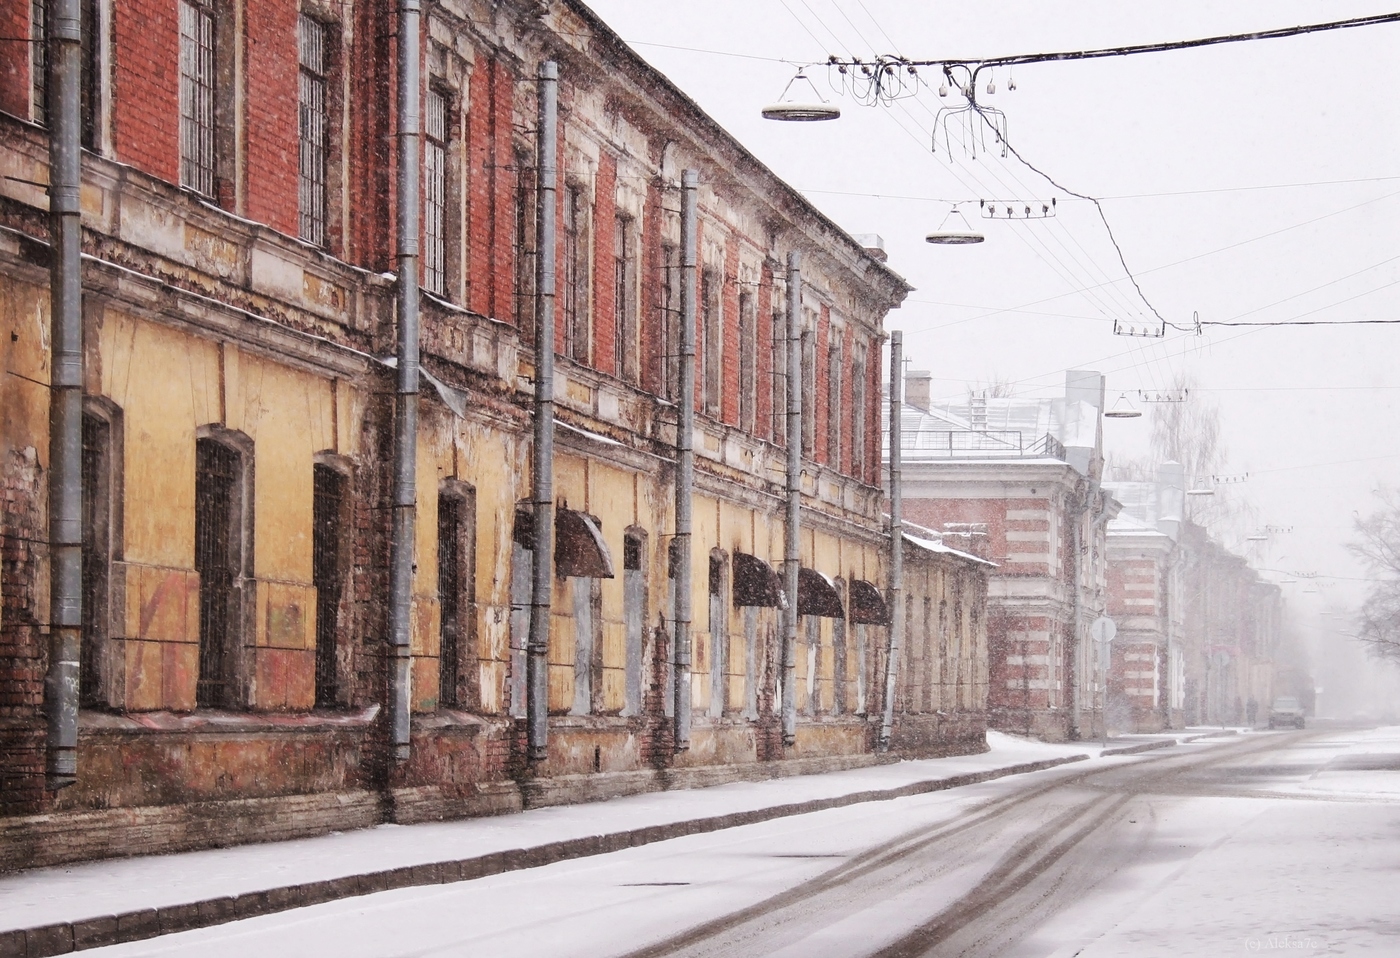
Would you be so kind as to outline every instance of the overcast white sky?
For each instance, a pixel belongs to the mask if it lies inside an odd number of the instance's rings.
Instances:
[[[865,107],[830,87],[825,66],[808,71],[823,95],[844,110],[838,123],[794,124],[761,120],[758,109],[779,97],[795,68],[828,56],[898,52],[916,58],[967,58],[1106,46],[1234,33],[1387,12],[1386,4],[1361,0],[1169,0],[984,0],[973,4],[926,0],[707,0],[691,3],[591,0],[597,13],[764,161],[850,232],[882,234],[893,266],[918,288],[888,324],[904,331],[913,365],[933,370],[936,392],[957,396],[969,385],[1007,379],[1024,395],[1049,395],[1061,388],[1065,368],[1095,368],[1109,375],[1109,397],[1163,389],[1179,371],[1193,373],[1222,414],[1230,471],[1251,474],[1246,489],[1263,522],[1295,530],[1268,543],[1257,564],[1344,576],[1361,575],[1343,550],[1355,511],[1368,511],[1370,489],[1400,471],[1400,326],[1209,329],[1150,341],[1112,336],[1112,319],[1144,315],[1091,204],[1063,201],[1057,219],[1024,224],[990,223],[980,247],[933,247],[922,239],[949,211],[943,200],[1040,200],[1066,196],[1011,157],[930,152],[929,134],[942,101],[933,90],[892,107]],[[1101,198],[1127,260],[1152,303],[1171,321],[1189,326],[1196,311],[1204,321],[1400,318],[1400,128],[1395,95],[1400,88],[1399,25],[1129,58],[1028,66],[995,77],[997,92],[980,100],[1007,112],[1011,142],[1023,156],[1071,189]],[[1148,417],[1106,423],[1109,452],[1130,458],[1147,452]],[[1356,583],[1341,582],[1314,595],[1286,585],[1299,610],[1356,595]]]

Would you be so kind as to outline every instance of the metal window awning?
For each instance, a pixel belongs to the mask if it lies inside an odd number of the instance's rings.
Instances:
[[[844,611],[840,597],[833,583],[820,573],[814,570],[803,567],[799,569],[798,596],[798,614],[837,618],[844,618]]]
[[[766,562],[750,554],[735,552],[733,558],[733,602],[735,607],[753,607],[786,608],[780,575]]]
[[[878,588],[868,581],[853,579],[849,585],[850,611],[852,624],[889,625],[890,617],[887,605]]]
[[[565,577],[614,578],[613,562],[596,520],[586,513],[561,508],[556,511],[555,567],[557,576]]]

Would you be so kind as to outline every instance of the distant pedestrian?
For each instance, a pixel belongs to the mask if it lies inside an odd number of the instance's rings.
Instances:
[[[1248,724],[1251,728],[1255,726],[1258,709],[1258,702],[1251,696],[1247,704],[1246,711]]]

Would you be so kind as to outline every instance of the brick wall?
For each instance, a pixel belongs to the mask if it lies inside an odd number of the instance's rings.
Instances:
[[[113,140],[117,159],[171,183],[179,183],[179,7],[173,0],[124,0],[113,5],[113,99],[116,105],[113,118]]]
[[[249,0],[246,10],[246,91],[245,100],[247,217],[267,224],[286,234],[298,234],[299,195],[298,190],[299,142],[298,92],[298,5],[292,0]]]

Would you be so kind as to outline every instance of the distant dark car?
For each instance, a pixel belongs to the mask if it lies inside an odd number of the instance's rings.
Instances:
[[[1270,710],[1268,718],[1268,727],[1271,729],[1290,726],[1302,729],[1305,725],[1304,711],[1297,697],[1284,696],[1275,699]]]

